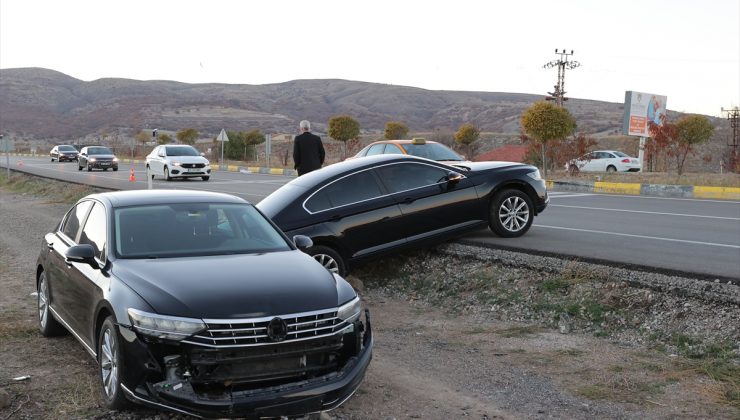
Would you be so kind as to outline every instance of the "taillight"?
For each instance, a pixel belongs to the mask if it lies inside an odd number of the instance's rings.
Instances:
[[[620,161],[623,163],[629,163],[631,162],[630,159],[625,159],[627,158],[623,159]]]

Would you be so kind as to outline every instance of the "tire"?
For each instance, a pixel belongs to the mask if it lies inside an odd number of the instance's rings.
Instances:
[[[53,157],[50,158],[52,163],[53,162],[54,162],[55,159]]]
[[[118,167],[114,167],[111,169],[115,172],[117,172],[119,168]]]
[[[611,165],[607,167],[606,170],[609,173],[613,173],[617,172],[617,168]]]
[[[123,348],[121,345],[122,340],[115,325],[114,317],[110,316],[104,320],[99,332],[97,346],[98,354],[99,372],[102,388],[102,397],[108,409],[115,410],[120,410],[127,407],[128,403],[121,385],[122,370],[124,369],[123,360]]]
[[[202,179],[204,181],[208,181],[210,178],[210,176],[203,176]]]
[[[103,171],[107,171],[108,168],[103,168]]]
[[[92,166],[88,161],[87,166],[87,171],[90,172],[92,171]]]
[[[311,247],[306,250],[306,253],[313,257],[318,262],[328,270],[341,276],[345,276],[347,272],[345,263],[341,255],[337,251],[330,247],[321,245],[317,245]]]
[[[489,212],[489,226],[493,233],[501,237],[509,238],[520,237],[528,231],[533,221],[534,214],[531,200],[527,194],[521,191],[513,189],[506,189],[497,193],[492,200]]]
[[[55,319],[49,307],[49,298],[48,283],[46,279],[46,275],[43,270],[39,275],[37,295],[37,304],[39,320],[39,330],[43,336],[48,337],[63,335],[66,331],[62,325]]]
[[[78,161],[78,171],[81,171],[83,168],[81,165],[80,166]]]
[[[172,181],[172,177],[170,175],[169,170],[167,166],[165,166],[164,169],[164,177],[166,181]]]

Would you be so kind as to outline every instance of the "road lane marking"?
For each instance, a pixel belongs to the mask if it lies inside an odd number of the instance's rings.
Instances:
[[[578,197],[589,196],[594,194],[582,193],[575,193],[571,194],[567,193],[562,193],[548,192],[548,196],[551,198],[561,198]]]
[[[694,244],[698,245],[702,245],[740,249],[740,245],[722,244],[687,240],[668,238],[655,237],[643,235],[639,235],[593,230],[576,228],[572,228],[553,226],[535,224],[532,226],[561,230],[566,230],[590,233],[604,234],[609,235],[628,237],[644,239],[648,239],[675,242]]]
[[[609,211],[619,212],[636,213],[673,216],[690,217],[702,218],[717,219],[725,220],[740,221],[740,218],[730,217],[715,216],[699,215],[688,214],[672,213],[658,212],[644,211],[634,210],[618,209],[602,208],[581,206],[559,205],[554,204],[550,204],[549,207],[556,207],[571,208],[592,210]]]

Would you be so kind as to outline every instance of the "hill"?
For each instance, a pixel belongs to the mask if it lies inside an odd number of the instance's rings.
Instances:
[[[298,120],[307,119],[313,122],[316,131],[325,131],[325,124],[331,116],[346,113],[356,117],[365,131],[381,131],[388,120],[403,120],[412,131],[455,130],[464,123],[471,122],[487,132],[514,134],[519,132],[519,118],[525,109],[543,96],[526,94],[491,92],[435,91],[418,88],[342,80],[301,80],[265,85],[191,84],[168,81],[143,81],[114,78],[107,78],[86,82],[52,70],[36,68],[0,69],[0,112],[4,132],[9,132],[32,138],[74,138],[102,132],[127,134],[151,127],[174,131],[191,126],[206,134],[216,134],[223,127],[233,130],[261,129],[265,132],[295,132]],[[593,133],[616,134],[621,128],[623,104],[586,100],[572,99],[566,104],[578,121],[580,130]]]

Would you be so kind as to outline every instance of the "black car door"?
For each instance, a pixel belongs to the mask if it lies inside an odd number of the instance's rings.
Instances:
[[[73,277],[77,275],[77,270],[66,262],[66,252],[71,246],[76,245],[84,221],[93,203],[92,201],[83,201],[75,206],[68,212],[54,235],[47,235],[46,244],[49,249],[49,264],[46,268],[49,291],[50,306],[62,319],[66,323],[72,327],[73,307],[78,303],[73,289],[70,285]]]
[[[418,162],[401,162],[378,166],[376,170],[383,183],[399,206],[403,215],[403,226],[408,242],[414,242],[435,237],[446,236],[484,222],[481,217],[478,204],[478,196],[469,178],[463,176],[456,182],[450,183],[446,180],[451,170],[443,166]]]
[[[305,201],[304,206],[318,224],[322,224],[332,231],[347,253],[352,258],[367,256],[386,248],[404,244],[405,242],[402,230],[401,211],[393,198],[384,191],[378,179],[371,169],[366,169],[335,180],[321,187]]]

